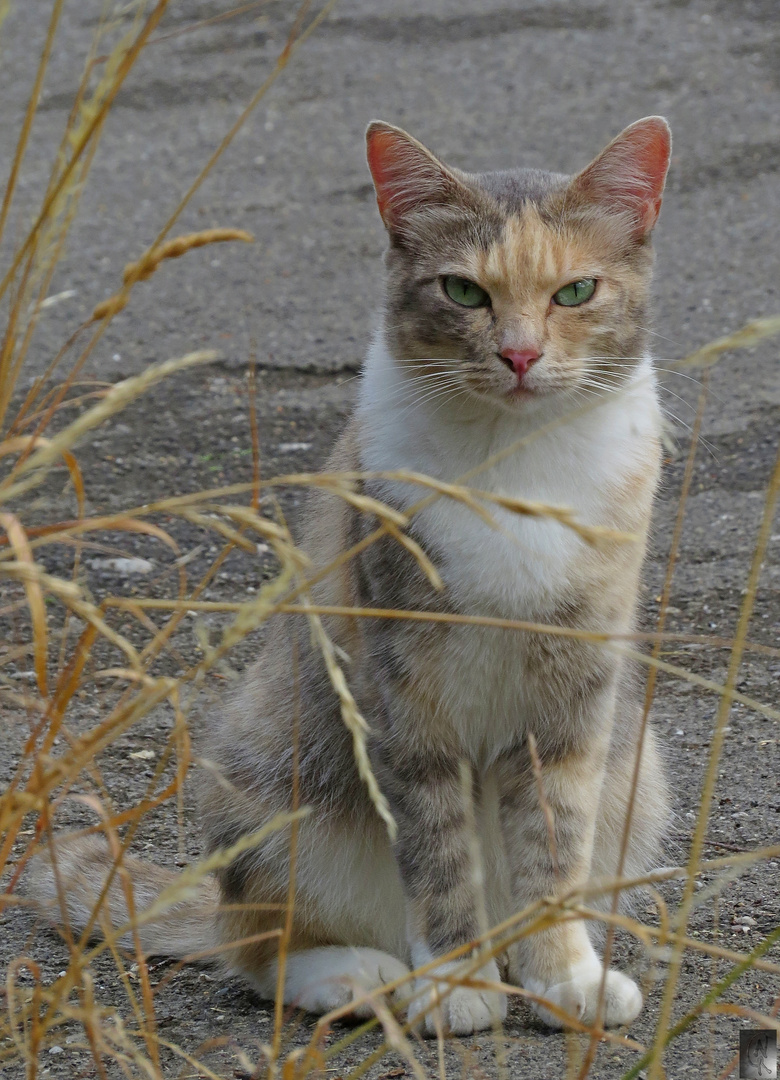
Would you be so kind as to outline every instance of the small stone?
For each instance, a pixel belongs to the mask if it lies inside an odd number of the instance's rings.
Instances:
[[[312,442],[283,442],[278,445],[278,451],[281,453],[290,453],[308,450],[312,447]]]
[[[143,749],[129,754],[129,757],[133,759],[148,760],[154,759],[156,756],[155,751],[147,749]]]
[[[112,570],[123,575],[144,575],[150,573],[154,568],[154,564],[149,560],[137,557],[98,559],[92,560],[90,564],[93,568],[98,569]]]
[[[48,1052],[53,1055],[59,1054],[63,1053],[63,1047],[56,1044],[50,1047]]]

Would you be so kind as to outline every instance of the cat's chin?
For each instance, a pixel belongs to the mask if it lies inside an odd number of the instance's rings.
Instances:
[[[557,395],[561,393],[559,389],[528,387],[521,385],[517,385],[508,390],[496,388],[489,388],[484,390],[476,391],[476,395],[483,401],[513,412],[520,410],[531,410],[548,402]]]
[[[549,396],[549,392],[517,384],[507,389],[502,387],[491,385],[484,386],[472,385],[468,388],[472,397],[483,403],[488,403],[505,407],[515,408],[541,401]]]
[[[486,409],[512,415],[518,417],[535,418],[541,422],[577,407],[578,403],[576,396],[569,387],[554,386],[541,388],[505,391],[495,389],[473,390],[471,396],[472,400],[480,406],[482,411]]]
[[[521,383],[517,383],[505,396],[511,401],[525,401],[532,400],[541,396],[538,390],[534,388],[530,388]]]

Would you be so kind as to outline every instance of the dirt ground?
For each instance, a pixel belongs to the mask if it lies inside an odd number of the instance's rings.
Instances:
[[[172,378],[96,434],[80,451],[92,513],[251,478],[246,364],[252,350],[260,366],[257,396],[264,475],[318,467],[347,417],[379,293],[383,241],[363,160],[362,129],[373,115],[402,124],[458,166],[495,169],[518,163],[569,171],[580,167],[623,125],[650,112],[668,115],[676,137],[672,173],[658,232],[655,339],[659,365],[745,322],[780,311],[780,178],[780,25],[774,0],[647,0],[642,2],[469,4],[466,0],[344,0],[294,60],[187,210],[176,231],[221,224],[251,229],[258,242],[193,252],[142,286],[101,344],[88,376],[112,383],[154,361],[209,345],[224,353],[221,362]],[[117,100],[67,254],[52,291],[76,290],[47,312],[28,376],[32,378],[94,304],[115,289],[124,263],[141,252],[277,56],[293,15],[288,3],[269,2],[259,9],[153,44]],[[735,627],[780,431],[780,380],[777,341],[724,357],[713,375],[673,588],[670,630],[731,636]],[[191,967],[173,977],[156,996],[161,1036],[206,1060],[219,1077],[240,1075],[236,1046],[255,1060],[271,1029],[271,1012],[243,987]],[[778,842],[777,722],[738,705],[732,712],[705,853],[712,859]],[[661,676],[654,711],[673,778],[676,817],[668,861],[685,859],[708,753],[717,697],[681,680]],[[690,935],[745,952],[778,924],[778,859],[756,865],[693,911]],[[699,384],[662,371],[675,448],[669,450],[642,599],[642,622],[651,628],[657,611]],[[98,3],[70,4],[38,115],[23,196],[32,199],[63,123]],[[93,594],[170,595],[175,589],[174,556],[150,538],[110,537],[104,550],[85,551],[83,575]],[[48,6],[39,0],[16,8],[4,29],[2,155],[7,161],[24,104]],[[112,744],[98,763],[118,809],[139,799],[152,773],[155,757],[169,732],[172,715],[165,708]],[[503,1032],[508,1074],[514,1080],[562,1077],[581,1040],[546,1031],[516,1002]],[[697,1023],[667,1051],[667,1077],[717,1076],[738,1050],[738,1019],[721,1016]],[[147,817],[134,850],[170,865],[198,854],[197,822],[190,790],[181,829],[173,805]],[[24,911],[11,911],[0,934],[0,964],[26,949],[53,976],[66,964],[64,947]],[[775,526],[748,635],[753,643],[779,646],[780,526]],[[273,571],[268,558],[232,554],[205,599],[240,599]],[[448,1043],[447,1076],[496,1076],[496,1042],[491,1035]],[[688,1010],[730,966],[689,952],[683,964],[675,1016]],[[40,1075],[62,1080],[95,1074],[74,1033],[64,1028],[61,1041],[44,1053]],[[741,665],[739,690],[777,708],[779,661],[753,650]],[[155,671],[177,673],[220,628],[220,617],[190,619]],[[725,999],[766,1013],[780,993],[780,979],[755,970],[732,987]],[[663,658],[715,681],[725,678],[728,651],[672,645]],[[194,525],[164,522],[190,560],[186,571],[195,582],[216,553],[217,545]],[[28,721],[8,708],[0,725],[0,779],[11,777]],[[174,4],[159,36],[229,10],[228,0]],[[31,512],[48,520],[73,511],[73,497],[63,472],[40,493]],[[250,639],[207,686],[195,712],[212,707],[257,645]],[[109,1006],[127,1001],[109,960],[95,962],[96,994]],[[329,1078],[345,1077],[379,1040],[370,1032],[332,1061]],[[615,1045],[601,1048],[592,1076],[618,1078],[635,1058]],[[648,983],[648,1001],[629,1034],[643,1043],[652,1036],[661,991]],[[617,964],[640,977],[649,965],[641,946],[628,938],[619,941]],[[102,697],[85,694],[71,730],[91,727],[101,710]],[[412,1075],[391,1055],[367,1073],[374,1079]],[[119,554],[146,560],[143,573],[118,573],[108,561]],[[54,548],[43,557],[51,573],[70,574],[70,555]],[[85,808],[69,801],[59,816],[63,828],[88,819]],[[165,1058],[166,1076],[199,1075],[172,1051]],[[287,1031],[289,1047],[304,1042],[311,1025],[292,1016]],[[292,489],[283,495],[284,510],[294,521],[301,495]],[[433,1048],[420,1048],[420,1060],[432,1076],[437,1067]],[[638,915],[656,921],[655,901],[640,900]],[[11,641],[24,635],[22,622],[3,624]],[[155,983],[171,972],[164,962],[152,970]],[[29,677],[23,660],[15,668],[21,684]],[[673,903],[679,885],[660,890]]]

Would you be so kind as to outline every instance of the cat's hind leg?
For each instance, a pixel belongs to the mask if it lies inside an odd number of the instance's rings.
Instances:
[[[353,1015],[361,1019],[375,1014],[370,1003],[359,1003],[365,995],[408,974],[403,893],[387,836],[379,819],[358,828],[354,822],[320,819],[313,815],[302,823],[297,843],[295,900],[291,934],[284,967],[283,1002],[318,1015],[357,1002]],[[244,979],[263,999],[274,1000],[277,994],[279,933],[289,889],[289,849],[283,838],[275,837],[258,850],[247,851],[221,872],[222,895],[218,918],[219,934],[224,944],[224,965],[227,971]],[[411,991],[408,982],[397,997],[408,997]]]
[[[591,875],[594,879],[608,879],[617,875],[634,775],[639,734],[639,711],[637,707],[633,724],[617,723],[614,731],[601,792],[594,841]],[[644,737],[642,756],[633,803],[627,844],[621,876],[628,879],[639,877],[658,864],[665,834],[669,826],[671,815],[668,786],[662,761],[657,746],[654,728],[648,724]],[[611,904],[611,895],[600,899],[599,906],[603,908]]]

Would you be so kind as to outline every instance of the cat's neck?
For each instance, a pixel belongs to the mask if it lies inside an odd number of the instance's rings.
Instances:
[[[410,378],[408,361],[394,357],[380,328],[369,350],[357,406],[363,467],[374,470],[404,468],[452,481],[523,439],[534,448],[533,457],[544,453],[560,460],[562,469],[579,448],[590,457],[594,474],[600,473],[604,460],[626,443],[658,436],[660,420],[654,372],[648,356],[619,389],[600,398],[551,395],[525,403],[521,409],[509,409],[456,390],[430,391],[425,382]],[[489,476],[483,472],[483,483]]]

